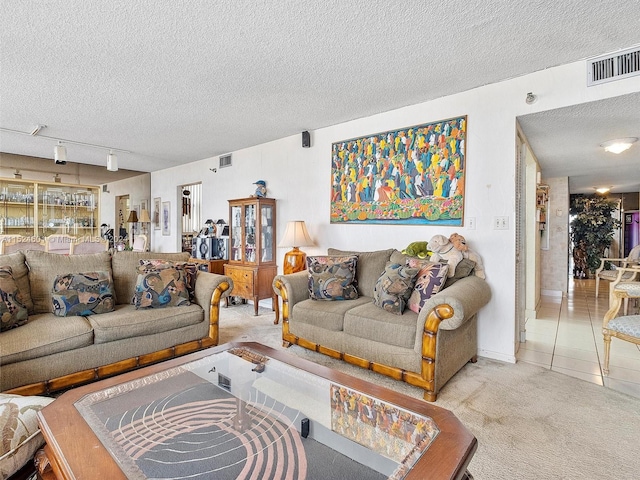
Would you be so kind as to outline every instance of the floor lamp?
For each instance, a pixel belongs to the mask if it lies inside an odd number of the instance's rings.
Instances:
[[[131,210],[129,216],[127,220],[127,223],[134,224],[133,226],[132,224],[131,235],[131,247],[133,247],[134,241],[134,237],[135,223],[139,222],[138,221],[138,218],[137,213],[135,210]]]
[[[313,246],[314,242],[309,235],[304,221],[290,221],[287,224],[284,236],[279,245],[281,247],[293,247],[293,249],[285,254],[284,259],[283,270],[284,274],[288,274],[306,270],[306,254],[298,248],[302,246]]]

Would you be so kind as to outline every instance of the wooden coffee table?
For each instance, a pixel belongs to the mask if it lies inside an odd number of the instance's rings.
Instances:
[[[262,478],[286,478],[281,469],[297,478],[329,478],[327,455],[344,465],[339,468],[372,469],[370,478],[419,479],[470,479],[467,467],[477,447],[477,440],[450,411],[257,343],[247,342],[222,345],[70,390],[39,412],[38,419],[46,442],[39,464],[45,475],[60,479],[116,479],[156,477],[175,478],[184,464],[204,478],[240,478],[260,470]]]

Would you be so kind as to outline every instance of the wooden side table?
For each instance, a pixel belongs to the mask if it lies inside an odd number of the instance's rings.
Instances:
[[[199,259],[191,257],[189,260],[190,263],[196,263],[202,265],[207,265],[208,271],[209,273],[213,273],[217,274],[224,275],[224,267],[227,263],[227,260],[223,259],[213,259],[209,260],[203,259]]]
[[[240,297],[244,300],[251,299],[254,303],[254,315],[258,316],[258,303],[260,299],[272,298],[272,308],[275,313],[275,323],[277,324],[279,320],[279,307],[276,295],[272,287],[272,283],[277,271],[277,266],[263,266],[255,267],[243,265],[227,264],[223,266],[225,274],[233,280],[234,286],[230,296],[235,296]],[[229,303],[227,296],[226,306],[228,307]]]

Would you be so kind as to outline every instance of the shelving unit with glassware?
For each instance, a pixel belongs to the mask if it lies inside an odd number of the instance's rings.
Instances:
[[[277,299],[272,287],[272,282],[277,272],[276,257],[276,199],[261,197],[252,197],[243,199],[229,200],[229,217],[230,221],[229,242],[229,261],[224,267],[225,274],[233,279],[234,287],[229,296],[252,300],[254,304],[254,313],[258,316],[258,303],[260,299],[271,298],[277,321],[279,316]]]
[[[99,188],[95,186],[88,186],[58,183],[36,182],[25,180],[0,178],[0,235],[32,236],[44,238],[52,234],[67,234],[75,237],[90,236],[99,236]]]

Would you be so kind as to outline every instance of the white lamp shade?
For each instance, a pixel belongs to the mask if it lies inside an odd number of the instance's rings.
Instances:
[[[107,170],[110,171],[118,171],[118,162],[117,155],[112,153],[109,153],[107,159]]]
[[[140,218],[139,221],[143,223],[150,223],[151,221],[150,216],[148,210],[144,209],[142,209],[140,214]]]
[[[315,245],[308,232],[304,221],[289,221],[287,224],[284,236],[278,245],[281,247],[298,247],[311,246]]]

